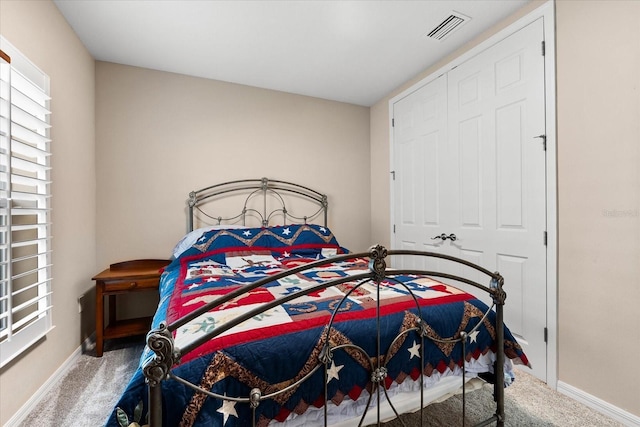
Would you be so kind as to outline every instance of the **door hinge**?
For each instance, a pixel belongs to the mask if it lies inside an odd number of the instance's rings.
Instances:
[[[546,326],[544,329],[544,342],[547,343],[548,343],[548,329]]]
[[[393,228],[393,232],[395,235],[396,231],[396,226],[394,223]]]
[[[395,182],[396,175],[396,172],[395,171],[391,171],[392,178]]]
[[[545,246],[547,246],[548,238],[548,236],[547,231],[544,231],[543,240]]]
[[[546,52],[546,46],[545,41],[542,41],[541,44],[542,56],[545,56]]]
[[[543,134],[541,135],[536,136],[533,138],[541,138],[542,140],[543,146],[543,150],[546,151],[547,147],[547,138],[545,134]]]
[[[392,127],[395,127],[395,120],[396,119],[392,118]]]

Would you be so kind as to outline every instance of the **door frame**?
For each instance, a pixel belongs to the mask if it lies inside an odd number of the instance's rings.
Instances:
[[[558,374],[558,324],[557,241],[557,153],[556,114],[555,37],[555,17],[554,2],[551,0],[529,13],[465,52],[389,100],[388,124],[389,130],[390,170],[394,169],[394,133],[392,124],[394,104],[457,66],[536,20],[542,18],[545,44],[545,62],[544,66],[545,84],[546,167],[546,210],[547,240],[546,271],[547,289],[547,383],[552,389],[557,390]],[[395,214],[392,203],[390,203],[390,243],[395,241],[394,234]],[[390,201],[395,200],[393,179],[390,175]]]

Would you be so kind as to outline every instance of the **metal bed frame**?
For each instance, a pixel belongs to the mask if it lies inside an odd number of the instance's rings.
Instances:
[[[201,213],[209,219],[221,224],[231,223],[235,221],[241,221],[242,225],[246,225],[247,215],[254,214],[258,216],[263,227],[268,226],[272,217],[277,214],[282,214],[285,225],[288,218],[304,222],[323,214],[324,225],[327,226],[328,220],[328,205],[327,196],[308,187],[286,181],[272,180],[265,177],[259,179],[250,179],[231,181],[218,184],[195,191],[189,192],[188,206],[187,231],[193,231],[196,211]],[[205,212],[201,207],[208,202],[214,201],[231,194],[247,194],[242,210],[239,214],[231,217],[216,216]],[[295,216],[287,209],[284,196],[292,196],[298,196],[318,206],[318,210],[310,216]],[[273,196],[281,205],[269,211],[267,202],[268,196]],[[251,208],[250,202],[257,199],[262,201],[262,210]]]
[[[147,335],[147,344],[155,354],[143,367],[149,391],[149,424],[153,427],[162,426],[162,382],[170,380],[179,382],[211,398],[246,403],[253,409],[253,426],[256,422],[255,411],[262,401],[270,399],[295,387],[319,370],[324,369],[324,395],[326,401],[329,366],[336,351],[346,351],[352,354],[359,353],[370,361],[369,371],[372,390],[365,410],[359,421],[362,426],[373,396],[377,396],[377,424],[380,425],[380,413],[382,393],[387,393],[384,383],[387,372],[386,365],[393,344],[414,330],[421,338],[420,364],[424,367],[424,340],[430,339],[442,343],[461,343],[463,358],[466,353],[465,347],[468,337],[487,317],[491,310],[495,310],[496,357],[492,381],[496,409],[494,414],[475,426],[484,426],[495,422],[499,426],[504,426],[504,305],[506,294],[503,289],[504,279],[498,272],[493,273],[479,266],[461,259],[436,253],[407,250],[390,250],[378,245],[370,248],[368,252],[340,255],[293,268],[257,281],[218,298],[171,324],[163,323]],[[323,348],[312,372],[286,388],[270,394],[254,387],[248,396],[230,397],[210,392],[173,374],[171,370],[181,357],[208,341],[249,319],[279,305],[314,292],[342,284],[347,282],[356,283],[335,309],[324,332]],[[366,283],[374,283],[379,294],[381,282],[394,281],[405,288],[412,296],[421,316],[414,327],[397,335],[389,348],[380,348],[380,307],[378,301],[377,312],[378,330],[376,355],[369,355],[356,344],[333,344],[329,338],[336,314],[351,293]],[[214,330],[183,348],[178,348],[173,341],[173,332],[195,318],[243,294],[270,282],[320,266],[355,258],[369,258],[368,272],[324,282],[280,298],[248,312]],[[466,283],[490,295],[493,303],[472,331],[460,333],[448,338],[431,337],[427,325],[422,321],[422,311],[429,308],[421,307],[412,291],[394,277],[403,274],[416,274]],[[232,218],[245,220],[248,200],[256,195],[274,194],[283,203],[277,210],[293,218],[286,209],[281,192],[295,194],[315,201],[321,207],[316,214],[324,213],[325,226],[327,217],[327,197],[309,188],[286,182],[264,179],[233,181],[190,193],[188,228],[193,229],[193,212],[203,200],[237,191],[250,191],[241,214]],[[387,267],[387,259],[395,256],[411,256],[425,258],[437,258],[463,265],[484,274],[488,280],[488,287],[466,278],[441,272],[410,269],[392,269]],[[464,427],[466,407],[465,370],[463,361],[462,372],[462,424]],[[267,226],[273,212],[259,212],[263,226]],[[420,387],[420,407],[424,408],[424,387]],[[396,417],[400,416],[387,395],[387,401]],[[327,426],[327,404],[324,408],[324,421]],[[424,411],[421,411],[421,425],[424,425]],[[421,368],[420,385],[425,374]],[[226,219],[212,217],[220,223]]]

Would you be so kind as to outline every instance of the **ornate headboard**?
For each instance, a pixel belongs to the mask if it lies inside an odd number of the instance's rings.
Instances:
[[[187,228],[191,232],[194,228],[194,219],[213,221],[217,224],[229,224],[234,223],[245,225],[249,217],[257,218],[262,226],[268,226],[273,216],[282,216],[284,224],[292,220],[305,223],[322,215],[324,226],[327,226],[327,216],[328,204],[326,195],[302,185],[284,181],[262,178],[231,181],[214,185],[189,193],[188,205]],[[228,201],[234,197],[240,197],[241,211],[236,210],[230,211],[228,204],[222,203],[222,199]],[[292,209],[287,209],[291,204],[295,204],[296,199],[304,200],[305,204],[301,209],[308,215],[299,215],[299,205]]]

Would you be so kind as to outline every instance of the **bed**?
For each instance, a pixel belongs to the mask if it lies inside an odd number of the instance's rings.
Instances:
[[[529,365],[525,354],[503,322],[504,289],[502,276],[467,261],[434,253],[388,249],[376,244],[366,251],[353,253],[341,246],[328,225],[328,197],[303,185],[263,178],[227,182],[189,193],[187,234],[174,248],[172,261],[161,274],[160,300],[139,366],[106,423],[111,427],[148,424],[152,426],[287,426],[320,425],[343,426],[377,424],[456,393],[462,393],[461,424],[464,419],[464,395],[480,381],[494,383],[495,411],[478,425],[504,424],[504,388],[513,380],[513,363]],[[391,268],[395,257],[435,258],[463,266],[471,277],[484,276],[484,282],[437,271]],[[237,215],[208,214],[204,206],[229,205],[222,202],[238,195],[242,207]],[[491,296],[492,308],[452,284],[465,283]],[[304,205],[310,215],[297,215],[297,209]]]

